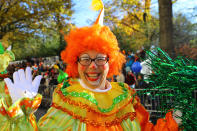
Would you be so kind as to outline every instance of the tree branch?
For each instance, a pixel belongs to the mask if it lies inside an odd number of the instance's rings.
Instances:
[[[2,12],[1,16],[5,16],[3,15],[6,14],[12,7],[18,3],[18,0],[15,1],[17,2],[14,2],[11,6],[10,4],[11,0],[7,3],[9,3],[8,8],[5,8],[3,12],[2,10],[3,14]],[[5,17],[1,17],[0,22],[1,23],[4,21]],[[4,3],[5,3],[5,2],[4,1]]]
[[[4,5],[5,1],[1,1],[0,7],[0,11]]]
[[[134,31],[142,33],[140,30],[138,30],[130,25],[124,21],[121,21],[121,25],[122,24],[134,30]]]
[[[3,14],[9,13],[7,12],[18,3],[18,0],[16,0],[11,6],[11,1],[7,2],[9,3],[8,8],[6,8],[4,9],[4,13]]]

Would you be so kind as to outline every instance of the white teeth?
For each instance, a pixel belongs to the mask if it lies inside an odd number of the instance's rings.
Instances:
[[[90,76],[90,74],[87,76],[94,77],[99,76],[96,74],[91,74]]]
[[[87,74],[88,77],[98,77],[99,74]]]

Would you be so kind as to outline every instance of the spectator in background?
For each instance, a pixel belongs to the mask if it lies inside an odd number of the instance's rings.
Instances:
[[[140,72],[142,74],[143,74],[144,77],[142,77],[146,80],[148,77],[148,76],[152,74],[152,70],[150,66],[149,66],[151,61],[148,59],[142,62],[141,63],[142,68]]]
[[[121,82],[124,83],[125,82],[125,78],[122,72],[121,71],[119,75],[117,75],[116,80],[117,82]]]
[[[146,52],[143,48],[140,52],[140,55],[141,61],[145,60],[146,56]]]
[[[135,88],[140,89],[145,89],[149,86],[148,85],[144,80],[144,75],[140,73],[137,75],[137,77],[135,87]]]
[[[60,64],[59,60],[56,60],[56,64],[61,70],[62,68]]]
[[[136,61],[140,62],[140,57],[138,56],[139,54],[138,55],[139,51],[136,51],[138,52],[134,55],[135,59],[135,63]]]
[[[38,68],[39,73],[40,75],[42,71],[43,73],[43,63],[42,58],[40,58]]]
[[[131,70],[130,67],[126,67],[126,73],[127,71],[126,75],[125,82],[126,83],[132,88],[136,87],[135,86],[136,79]]]
[[[32,68],[34,73],[36,73],[38,71],[38,67],[36,63],[34,63],[34,66]]]
[[[130,54],[127,58],[127,61],[125,65],[127,67],[131,67],[135,59],[133,55],[131,56]]]

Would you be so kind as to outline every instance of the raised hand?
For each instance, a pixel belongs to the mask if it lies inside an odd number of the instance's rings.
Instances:
[[[29,67],[27,67],[25,71],[25,73],[23,69],[17,70],[19,71],[14,72],[13,77],[13,83],[12,80],[8,78],[4,79],[4,80],[7,85],[13,103],[17,101],[19,99],[25,97],[32,98],[37,95],[38,90],[42,76],[40,75],[36,76],[34,80],[32,82],[32,77],[31,68]]]

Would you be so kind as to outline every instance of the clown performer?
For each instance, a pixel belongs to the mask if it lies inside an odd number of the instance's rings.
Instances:
[[[0,43],[0,98],[4,98],[4,99],[6,102],[6,104],[11,104],[11,99],[9,95],[8,88],[7,88],[5,83],[4,83],[3,79],[8,77],[8,73],[6,69],[8,66],[10,61],[16,60],[15,59],[15,57],[11,50],[11,46],[6,49],[8,50],[4,51],[4,48],[1,42]]]
[[[125,57],[120,51],[117,40],[113,33],[110,31],[109,27],[102,25],[104,9],[102,1],[94,1],[92,5],[97,5],[101,7],[101,11],[95,23],[91,26],[78,28],[71,30],[69,34],[64,36],[67,43],[66,49],[61,52],[61,57],[64,62],[67,63],[66,71],[70,77],[69,81],[65,80],[60,84],[58,85],[53,94],[53,101],[51,107],[45,115],[36,123],[33,113],[39,106],[41,99],[41,95],[36,93],[40,82],[41,76],[37,76],[32,82],[31,68],[27,67],[25,71],[21,69],[13,74],[13,82],[9,79],[4,79],[7,85],[13,102],[12,106],[6,107],[2,100],[0,110],[0,124],[1,130],[12,130],[17,131],[21,130],[58,131],[142,131],[178,131],[178,125],[172,116],[172,112],[168,112],[165,118],[159,119],[156,125],[153,125],[149,120],[149,114],[141,104],[139,99],[136,95],[136,92],[124,83],[109,82],[107,78],[118,74],[122,68],[122,65],[125,61]],[[22,94],[21,97],[16,99],[16,94]],[[13,93],[14,90],[19,93]]]

